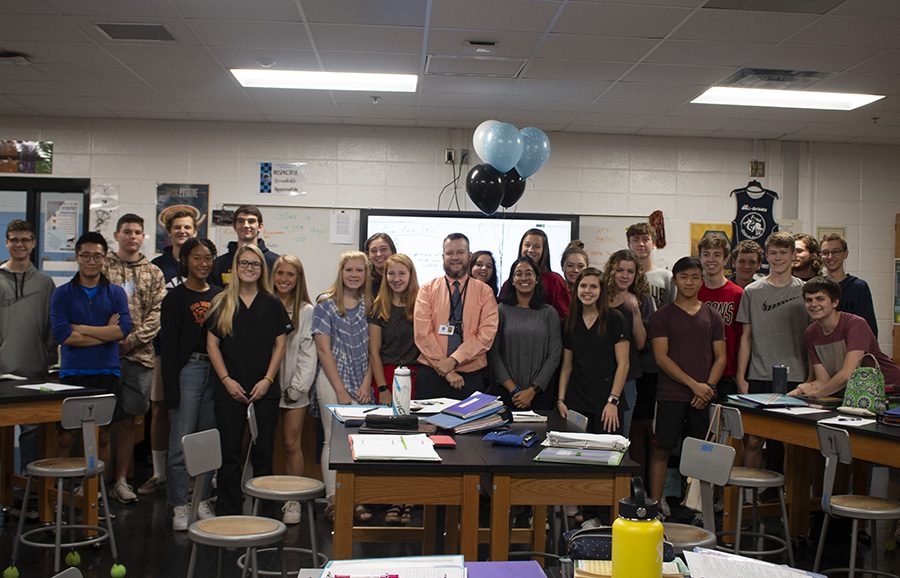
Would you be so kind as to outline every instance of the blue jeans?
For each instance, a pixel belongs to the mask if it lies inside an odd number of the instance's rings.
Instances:
[[[622,435],[626,437],[630,437],[630,432],[632,417],[637,399],[637,391],[636,380],[629,380],[624,383],[623,395],[627,404],[627,408],[623,413],[623,424]]]
[[[188,503],[188,493],[189,477],[185,465],[182,441],[184,435],[215,428],[216,424],[214,415],[213,386],[208,379],[210,366],[209,361],[192,358],[180,371],[180,401],[178,407],[169,409],[170,431],[167,472],[167,501],[173,505],[184,505]],[[203,500],[209,496],[211,476],[206,476],[206,483],[202,494]]]

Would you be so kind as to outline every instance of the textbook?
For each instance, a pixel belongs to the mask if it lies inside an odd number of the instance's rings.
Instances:
[[[465,419],[459,417],[444,413],[423,416],[421,420],[435,425],[443,429],[454,430],[459,426],[498,413],[502,407],[502,406],[489,409]]]
[[[729,400],[748,404],[755,407],[762,408],[795,407],[808,407],[809,405],[806,401],[793,397],[778,393],[760,393],[758,394],[733,394],[728,396]]]
[[[441,461],[440,457],[434,449],[434,443],[425,435],[419,434],[403,435],[362,434],[348,434],[352,458],[356,461]]]
[[[497,396],[493,396],[476,391],[467,398],[443,410],[443,413],[465,419],[475,415],[482,414],[488,410],[501,407],[503,404]]]
[[[599,450],[551,447],[545,447],[539,454],[534,457],[533,461],[543,462],[588,464],[616,466],[620,464],[624,456],[624,452],[609,450]]]

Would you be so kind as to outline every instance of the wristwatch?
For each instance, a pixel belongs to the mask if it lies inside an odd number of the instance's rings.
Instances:
[[[616,406],[620,405],[619,404],[619,398],[612,395],[610,395],[607,400],[607,403]]]
[[[378,391],[381,393],[387,392],[389,388],[386,384],[384,385],[379,385],[378,387]]]

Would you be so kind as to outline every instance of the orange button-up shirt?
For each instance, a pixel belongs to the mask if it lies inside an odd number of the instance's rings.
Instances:
[[[480,281],[466,276],[458,280],[462,292],[468,280],[468,285],[463,296],[463,342],[452,355],[458,363],[455,371],[466,373],[487,367],[487,353],[491,347],[498,328],[498,307],[492,289]],[[443,275],[420,287],[416,301],[414,315],[414,330],[415,342],[420,352],[419,363],[433,367],[447,356],[448,337],[439,333],[439,326],[448,324],[450,311],[450,292],[447,285],[452,286],[453,280]]]

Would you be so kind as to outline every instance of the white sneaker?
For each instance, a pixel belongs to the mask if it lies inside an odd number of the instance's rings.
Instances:
[[[199,503],[198,510],[198,515],[199,519],[204,520],[209,519],[215,517],[215,513],[212,509],[208,500],[203,500]]]
[[[186,531],[188,528],[190,516],[190,506],[186,504],[184,505],[174,506],[173,512],[172,525],[174,531]]]
[[[659,503],[659,511],[665,519],[671,516],[671,513],[669,505],[666,499],[662,498]]]
[[[112,497],[124,504],[136,503],[138,499],[137,495],[131,485],[130,485],[124,480],[120,480],[115,483],[111,493]]]
[[[298,524],[301,520],[301,504],[297,501],[286,501],[282,508],[283,515],[282,520],[284,524]]]

